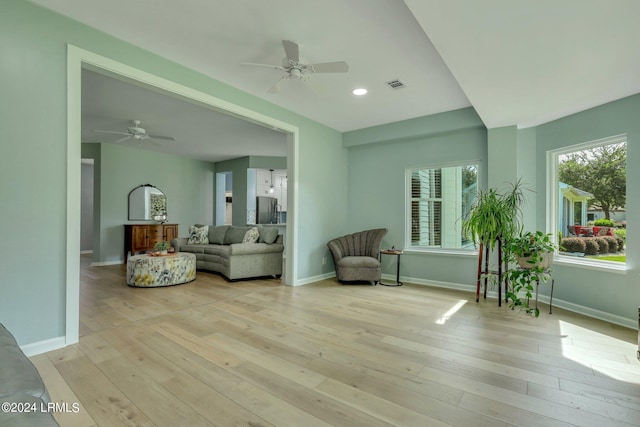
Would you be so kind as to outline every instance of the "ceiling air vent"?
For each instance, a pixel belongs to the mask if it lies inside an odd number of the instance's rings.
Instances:
[[[395,90],[400,89],[406,87],[406,85],[399,80],[397,79],[392,80],[385,83],[390,87],[390,88]]]

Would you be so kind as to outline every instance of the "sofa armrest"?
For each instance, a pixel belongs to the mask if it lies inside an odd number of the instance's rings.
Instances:
[[[327,245],[332,255],[335,264],[336,263],[344,256],[344,255],[342,251],[342,246],[338,243],[337,239],[335,239],[327,243]]]
[[[176,239],[172,239],[170,243],[172,247],[177,251],[175,252],[180,252],[180,247],[187,244],[188,242],[188,238],[174,238]]]

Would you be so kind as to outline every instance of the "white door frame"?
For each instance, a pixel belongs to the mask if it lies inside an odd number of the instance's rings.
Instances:
[[[295,285],[297,280],[297,261],[295,256],[297,247],[298,225],[297,217],[298,203],[298,173],[299,131],[298,127],[183,85],[146,72],[72,45],[67,44],[67,171],[66,266],[66,297],[65,346],[78,342],[79,336],[80,226],[81,140],[81,68],[92,69],[99,72],[125,77],[199,102],[234,116],[286,133],[287,139],[288,176],[292,177],[287,196],[290,201],[286,236],[287,256],[285,279],[287,285]]]

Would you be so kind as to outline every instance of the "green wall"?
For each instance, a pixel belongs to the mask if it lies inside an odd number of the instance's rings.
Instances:
[[[349,228],[353,231],[371,228],[385,227],[390,230],[383,241],[383,247],[405,248],[404,241],[406,217],[405,194],[405,170],[410,167],[434,165],[463,161],[478,161],[480,186],[486,186],[487,174],[487,131],[472,107],[404,122],[404,127],[397,124],[388,125],[398,131],[399,137],[395,140],[387,126],[366,129],[345,133],[345,141],[355,142],[349,150]],[[415,279],[455,283],[472,283],[476,258],[472,255],[460,255],[408,252],[402,256],[401,275]],[[395,258],[384,257],[384,273],[395,274]]]
[[[4,0],[0,17],[0,80],[2,84],[0,103],[0,157],[2,161],[0,187],[0,217],[7,226],[6,241],[11,242],[0,249],[3,279],[0,285],[0,321],[12,331],[21,345],[64,337],[65,331],[66,266],[67,132],[67,43],[76,46],[296,126],[299,130],[297,186],[300,190],[297,216],[300,224],[298,236],[296,284],[324,273],[321,258],[328,237],[342,233],[346,227],[346,151],[342,145],[341,133],[194,71],[23,0]],[[170,207],[170,220],[190,222],[210,214],[210,201],[197,206],[197,215],[186,212],[172,202],[178,189],[160,178],[147,176],[119,182],[122,188],[142,182],[151,182],[168,191]],[[122,219],[102,219],[101,227],[110,233],[107,245],[100,248],[102,258],[109,259],[119,256],[119,252],[110,252],[119,245],[114,229],[122,225]],[[337,207],[317,201],[330,194],[342,205]],[[125,175],[131,170],[102,170],[103,179],[107,174]],[[117,152],[103,153],[103,163],[122,155]],[[125,199],[113,209],[120,215],[126,203]],[[102,196],[114,201],[122,195],[114,193]],[[33,252],[47,250],[46,256],[34,258]],[[310,221],[313,227],[304,226]]]
[[[123,145],[101,144],[101,175],[100,198],[101,202],[99,235],[100,239],[99,250],[99,257],[94,258],[94,262],[107,263],[124,261],[124,237],[123,224],[142,221],[128,221],[128,195],[131,190],[140,185],[149,183],[161,189],[167,197],[167,222],[179,224],[179,236],[187,237],[189,225],[200,223],[212,224],[214,203],[214,167],[212,163],[138,149]]]
[[[640,170],[635,166],[640,164],[640,122],[637,117],[640,112],[640,95],[635,95],[536,127],[537,207],[544,207],[546,203],[546,152],[551,150],[622,134],[627,134],[627,265],[628,269],[624,274],[567,265],[555,265],[554,270],[557,285],[554,291],[554,299],[564,300],[596,311],[610,314],[626,319],[630,319],[631,325],[637,325],[637,311],[640,304],[640,291],[639,280],[640,255],[637,236],[640,230]],[[544,208],[538,208],[537,213],[539,228],[543,229],[546,219]]]

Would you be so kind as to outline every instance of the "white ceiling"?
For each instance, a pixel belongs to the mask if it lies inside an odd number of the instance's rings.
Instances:
[[[293,111],[341,131],[347,131],[462,108],[472,104],[488,128],[512,125],[527,127],[546,122],[591,107],[640,92],[640,0],[414,0],[191,0],[187,1],[153,0],[34,0],[34,2]],[[345,60],[351,66],[347,74],[313,74],[307,86],[289,80],[277,95],[266,92],[281,76],[281,71],[240,65],[244,62],[280,64],[284,56],[281,39],[293,40],[300,45],[301,55],[312,63]],[[185,118],[174,114],[164,120],[167,125],[174,119],[173,127],[162,128],[162,119],[154,123],[133,110],[118,116],[122,120],[140,118],[151,133],[177,134]],[[126,93],[119,103],[104,107],[103,115],[110,112],[113,127],[117,110],[130,102]],[[394,91],[385,85],[386,80],[400,79],[407,87]],[[368,88],[368,95],[357,98],[350,93],[355,86]],[[211,142],[209,130],[204,129],[197,140],[182,143]],[[152,104],[139,104],[140,111],[154,113]],[[97,121],[101,106],[94,106]]]
[[[512,125],[530,127],[640,92],[640,1],[636,0],[416,0],[405,0],[487,127],[492,128]]]
[[[137,84],[106,76],[83,68],[82,73],[82,141],[111,143],[121,139],[123,135],[95,132],[95,130],[126,132],[131,120],[141,120],[140,127],[144,128],[148,134],[174,137],[175,141],[130,139],[120,143],[148,150],[161,152],[213,162],[248,156],[273,156],[286,157],[287,153],[286,137],[283,133],[215,111],[202,105]]]

